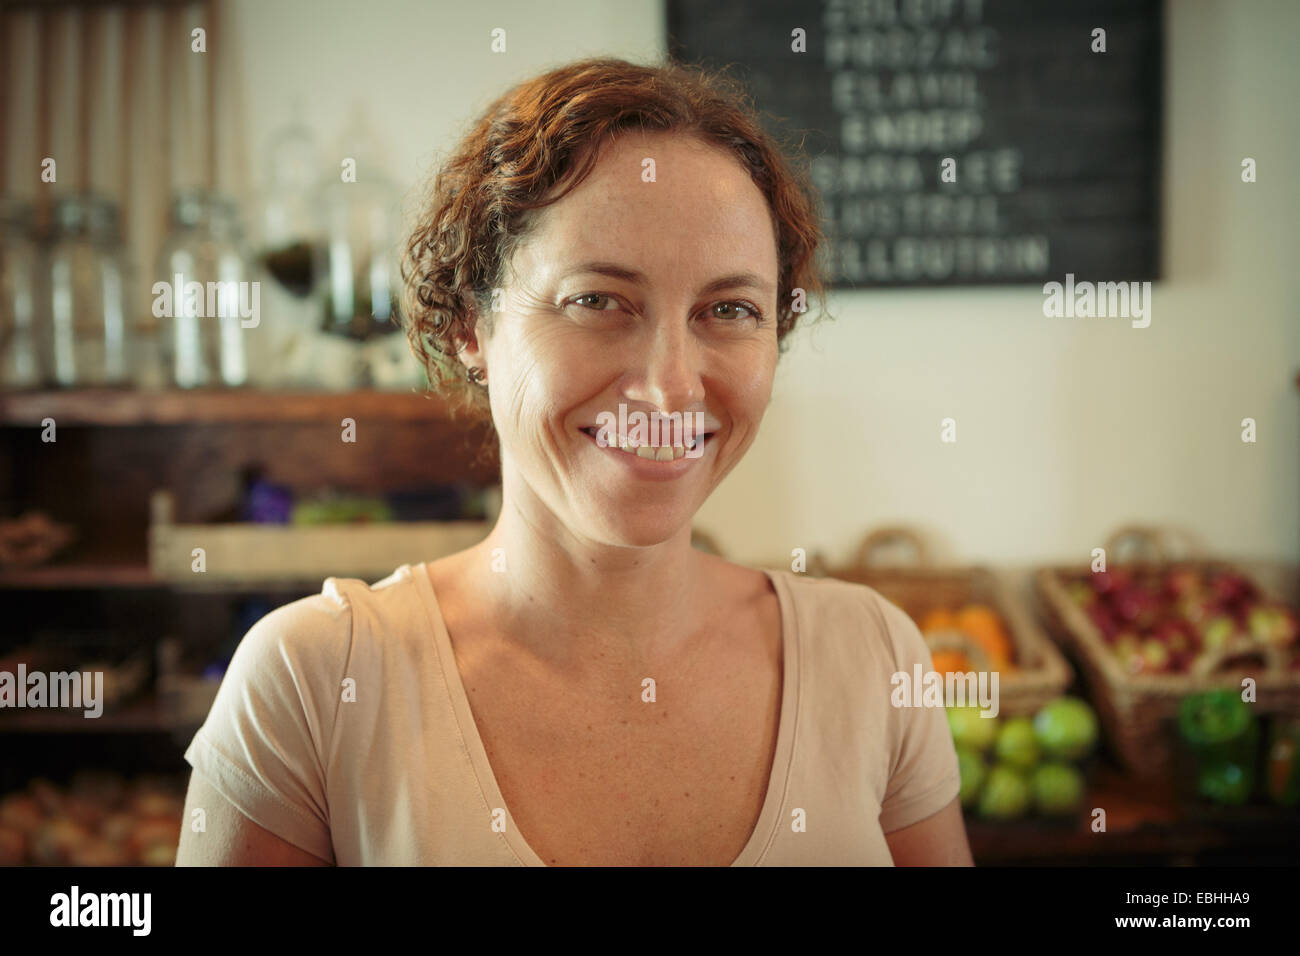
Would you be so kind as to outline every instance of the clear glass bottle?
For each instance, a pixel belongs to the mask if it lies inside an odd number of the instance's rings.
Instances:
[[[0,387],[11,389],[40,387],[46,380],[44,357],[47,347],[40,337],[48,325],[48,304],[40,289],[42,267],[40,247],[37,242],[32,204],[14,198],[0,197]]]
[[[131,331],[128,325],[129,307],[127,265],[120,233],[117,204],[98,196],[84,195],[59,199],[54,205],[54,239],[49,258],[50,344],[49,362],[54,383],[62,387],[128,385],[131,377]]]
[[[339,149],[354,162],[351,170],[338,169],[318,188],[316,205],[322,218],[325,247],[324,267],[321,283],[324,306],[323,331],[359,342],[400,331],[397,312],[400,284],[397,247],[401,223],[401,195],[394,182],[384,173],[378,148],[363,109],[355,108]]]
[[[173,202],[172,228],[160,251],[155,276],[154,315],[163,319],[162,346],[164,361],[172,384],[181,388],[238,387],[249,383],[250,338],[260,323],[260,290],[252,279],[252,271],[240,230],[237,206],[232,200],[199,189],[179,191]]]
[[[254,237],[259,261],[287,293],[301,300],[307,300],[315,290],[316,278],[322,266],[321,223],[313,194],[322,174],[319,149],[309,126],[297,119],[292,119],[274,132],[266,152],[265,183],[256,206]],[[295,114],[303,111],[300,103],[295,106]]]

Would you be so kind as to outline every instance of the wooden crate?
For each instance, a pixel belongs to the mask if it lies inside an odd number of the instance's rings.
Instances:
[[[197,587],[213,584],[317,581],[329,576],[359,578],[372,581],[386,577],[402,564],[430,561],[477,544],[486,537],[492,525],[485,521],[401,522],[300,527],[249,523],[183,525],[171,523],[174,505],[170,492],[156,491],[152,499],[153,519],[149,533],[150,570],[157,579]],[[192,570],[195,548],[204,548],[206,570],[201,574]]]
[[[1173,726],[1181,700],[1187,695],[1217,688],[1241,689],[1241,680],[1248,675],[1256,680],[1257,700],[1254,706],[1258,714],[1300,715],[1300,674],[1286,671],[1284,661],[1278,651],[1266,652],[1255,645],[1230,645],[1219,651],[1198,673],[1133,675],[1125,671],[1094,623],[1068,594],[1067,583],[1088,568],[1055,566],[1039,569],[1035,574],[1036,588],[1062,639],[1079,662],[1105,735],[1125,766],[1137,776],[1167,776],[1175,766],[1176,730]],[[1106,545],[1109,566],[1122,567],[1139,573],[1167,569],[1173,565],[1203,571],[1238,570],[1226,562],[1198,559],[1171,561],[1166,534],[1156,529],[1129,525],[1112,534]],[[1113,563],[1124,539],[1137,539],[1146,557],[1131,562]],[[1231,662],[1251,653],[1260,655],[1260,667],[1244,668]]]
[[[937,567],[932,564],[922,538],[909,528],[894,527],[875,530],[864,538],[853,564],[833,570],[817,557],[811,563],[811,572],[869,585],[917,621],[933,608],[956,608],[972,602],[990,606],[1002,617],[1014,645],[1017,670],[999,672],[999,712],[1008,716],[1033,714],[1044,704],[1064,693],[1072,678],[1071,667],[1039,626],[1025,602],[1019,598],[1007,580],[988,567]],[[884,566],[877,563],[877,552],[902,542],[912,554],[912,565]],[[926,637],[933,647],[944,642],[944,634]]]

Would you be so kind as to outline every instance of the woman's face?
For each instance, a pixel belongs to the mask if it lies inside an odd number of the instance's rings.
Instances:
[[[486,368],[492,414],[501,442],[506,491],[535,527],[562,526],[584,541],[635,547],[659,544],[680,532],[753,441],[771,393],[778,352],[776,322],[778,263],[774,229],[765,200],[737,160],[692,136],[632,133],[608,143],[589,178],[562,200],[540,212],[531,232],[517,250],[489,330],[461,358]],[[637,413],[683,413],[682,422],[704,426],[703,448],[656,453],[654,460],[603,443],[606,436],[634,438]],[[662,428],[661,445],[672,445],[672,431]]]

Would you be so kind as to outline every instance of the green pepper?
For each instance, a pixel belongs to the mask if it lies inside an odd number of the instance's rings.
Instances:
[[[1227,762],[1210,766],[1202,770],[1198,782],[1198,790],[1200,794],[1217,803],[1232,805],[1243,805],[1249,798],[1253,789],[1251,775],[1238,764]]]
[[[1180,732],[1196,759],[1198,792],[1214,802],[1235,805],[1247,802],[1254,788],[1255,762],[1258,739],[1258,722],[1250,707],[1235,690],[1223,689],[1189,695],[1181,701],[1178,720]]]

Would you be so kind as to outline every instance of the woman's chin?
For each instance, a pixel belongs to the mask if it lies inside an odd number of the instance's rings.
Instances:
[[[683,527],[690,528],[689,519],[670,520],[661,515],[647,516],[645,520],[630,520],[631,516],[626,515],[618,516],[609,515],[592,530],[595,538],[615,546],[634,548],[654,547],[673,540],[681,534]]]

